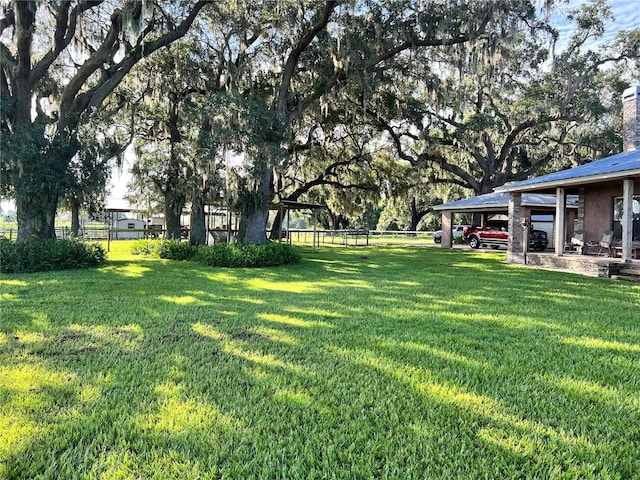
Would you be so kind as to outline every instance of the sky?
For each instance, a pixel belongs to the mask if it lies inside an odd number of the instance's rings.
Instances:
[[[601,41],[606,42],[614,39],[618,31],[623,30],[630,30],[640,26],[640,0],[609,0],[615,20],[606,21],[606,31]],[[566,17],[567,13],[577,8],[581,5],[587,3],[583,0],[570,0],[567,5],[562,5],[558,4],[550,19],[552,23],[560,32],[560,38],[568,38],[571,33],[571,26]]]

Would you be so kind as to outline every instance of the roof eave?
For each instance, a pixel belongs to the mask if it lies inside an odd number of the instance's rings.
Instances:
[[[438,211],[452,211],[457,212],[461,211],[470,212],[484,212],[491,209],[502,210],[508,207],[505,205],[487,205],[483,206],[477,205],[475,206],[461,206],[453,207],[437,208],[437,206],[433,206],[433,210]]]
[[[543,190],[551,188],[555,188],[573,186],[605,182],[613,180],[619,180],[627,178],[640,176],[640,169],[636,169],[604,175],[596,175],[573,178],[574,179],[564,179],[519,186],[502,186],[495,191],[511,193]]]
[[[462,206],[457,206],[438,208],[438,206],[434,206],[432,210],[441,211],[452,211],[459,212],[457,211],[474,212],[485,212],[493,209],[498,210],[503,210],[508,209],[508,204],[490,204],[486,205]],[[547,208],[551,209],[555,208],[555,204],[543,203],[523,203],[523,206],[533,208]],[[568,205],[567,208],[577,208],[577,205]]]

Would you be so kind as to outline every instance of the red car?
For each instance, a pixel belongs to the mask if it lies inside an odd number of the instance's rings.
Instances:
[[[506,247],[508,244],[509,235],[507,222],[502,220],[488,220],[484,226],[480,227],[473,227],[465,228],[463,235],[463,239],[472,248],[476,249],[482,246],[489,246],[494,249],[496,249],[502,246]],[[542,251],[546,249],[548,245],[548,238],[546,232],[539,230],[531,229],[529,233],[529,248],[538,251]]]

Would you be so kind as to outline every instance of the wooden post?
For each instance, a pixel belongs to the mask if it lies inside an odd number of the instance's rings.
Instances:
[[[562,256],[564,251],[564,247],[566,236],[565,234],[566,230],[565,220],[566,210],[566,200],[565,189],[561,187],[556,189],[556,211],[554,243],[555,256]]]
[[[632,256],[633,219],[633,203],[634,183],[633,179],[625,179],[623,185],[623,208],[622,229],[622,260],[625,262],[631,262]]]
[[[452,219],[453,213],[450,211],[442,211],[441,220],[442,225],[441,248],[446,248],[451,249],[453,245],[452,230]]]
[[[278,240],[281,244],[282,240],[282,225],[284,213],[282,203],[280,203],[278,209],[278,216],[280,220],[280,224],[276,227],[279,229],[278,234]]]
[[[290,222],[290,209],[287,209],[287,227],[286,225],[287,231],[287,241],[290,245],[291,243]]]
[[[522,221],[523,235],[522,239],[523,261],[524,265],[527,265],[528,239],[529,237],[529,229],[530,227],[528,218],[525,216]]]
[[[317,221],[316,220],[316,213],[314,209],[313,212],[313,224],[314,228],[313,233],[312,248],[312,250],[315,254],[316,250],[316,234],[317,230],[316,225]]]
[[[508,214],[509,218],[508,223],[509,237],[507,249],[507,258],[510,263],[519,263],[520,261],[519,257],[522,251],[522,237],[523,233],[522,222],[522,214],[521,210],[522,206],[522,194],[519,192],[512,192],[509,196]],[[483,225],[485,224],[483,218]]]

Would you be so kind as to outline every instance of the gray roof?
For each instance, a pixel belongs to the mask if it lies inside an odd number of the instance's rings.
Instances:
[[[508,210],[509,194],[504,192],[494,192],[488,194],[477,196],[448,203],[434,206],[433,210],[446,210],[459,212],[484,211],[493,209],[498,210]],[[556,196],[551,194],[542,194],[526,193],[522,195],[522,205],[532,207],[542,207],[555,208],[556,200]],[[569,195],[567,198],[567,207],[577,207],[577,196]]]
[[[498,192],[518,192],[587,184],[632,177],[640,176],[640,150],[635,150],[611,156],[573,168],[533,178],[498,188]]]

